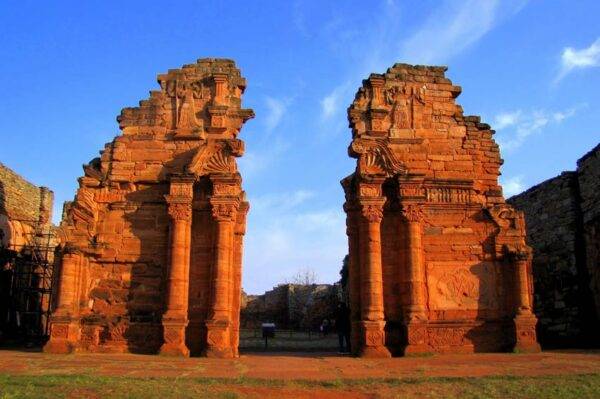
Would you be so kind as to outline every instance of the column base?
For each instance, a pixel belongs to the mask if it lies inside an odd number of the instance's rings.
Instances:
[[[159,351],[160,355],[168,356],[189,357],[190,352],[185,343],[185,331],[188,321],[184,319],[182,320],[163,320],[162,324],[163,326],[163,336],[164,342]]]
[[[368,358],[390,358],[391,354],[385,345],[385,321],[360,321],[361,331],[361,345],[358,351],[358,356]]]
[[[514,319],[515,335],[515,344],[513,350],[514,352],[527,353],[536,353],[541,351],[541,348],[537,340],[536,328],[537,318],[530,312],[518,314]]]
[[[413,319],[405,322],[406,336],[407,343],[402,352],[404,356],[417,356],[420,354],[430,353],[431,351],[428,340],[427,327],[427,320],[421,320]]]
[[[210,358],[235,358],[235,353],[230,342],[230,332],[231,324],[229,320],[206,320],[207,337],[206,348],[203,355]]]
[[[43,348],[44,353],[61,354],[68,354],[76,351],[81,337],[81,330],[78,320],[74,320],[69,316],[59,316],[52,316],[50,327],[50,339]]]

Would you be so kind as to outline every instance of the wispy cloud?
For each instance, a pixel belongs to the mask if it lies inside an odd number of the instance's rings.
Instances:
[[[401,45],[401,58],[412,63],[421,63],[444,62],[481,39],[495,24],[499,7],[499,0],[470,0],[465,2],[447,1],[439,8],[433,12],[421,28],[417,31]]]
[[[350,87],[349,83],[345,83],[336,87],[328,94],[321,99],[321,115],[324,120],[330,119],[338,114],[344,106],[343,102],[348,96],[350,91],[349,87]]]
[[[504,194],[507,198],[517,194],[521,193],[525,188],[522,175],[518,175],[506,179],[500,178],[503,189]]]
[[[575,70],[600,66],[600,37],[588,47],[581,49],[577,49],[570,47],[564,48],[561,55],[561,61],[560,70],[555,80],[556,83]]]
[[[271,131],[275,129],[280,123],[289,104],[290,104],[291,100],[287,99],[278,99],[271,97],[266,96],[265,100],[265,104],[267,109],[267,114],[264,120],[265,126],[267,131]]]
[[[587,106],[584,104],[575,106],[563,111],[557,111],[551,112],[544,110],[537,110],[527,113],[521,110],[517,110],[509,112],[502,112],[495,117],[492,127],[499,133],[497,141],[503,151],[508,151],[513,150],[521,146],[528,137],[539,132],[544,128],[554,124],[558,124],[575,115],[578,109]]]

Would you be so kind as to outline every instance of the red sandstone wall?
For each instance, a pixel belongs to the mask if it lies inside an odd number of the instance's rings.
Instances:
[[[505,204],[498,178],[502,160],[490,126],[480,122],[479,117],[463,115],[461,107],[454,101],[462,90],[443,75],[446,68],[396,64],[384,74],[373,74],[364,81],[348,111],[353,140],[348,153],[357,160],[357,171],[342,182],[346,190],[352,268],[362,294],[354,299],[354,308],[363,306],[362,315],[354,313],[355,323],[373,322],[385,317],[386,345],[394,353],[407,352],[411,346],[417,351],[477,351],[506,349],[523,337],[535,348],[534,320],[529,308],[531,282],[528,273],[529,248],[525,244],[523,216]],[[380,317],[376,310],[377,276],[372,274],[370,285],[365,283],[365,270],[376,274],[377,263],[371,263],[379,245],[372,236],[380,224],[383,313]],[[529,318],[527,332],[515,332],[511,324],[517,308],[526,310]],[[365,331],[363,346],[382,333]],[[382,217],[379,223],[376,210],[381,206]]]
[[[235,159],[243,153],[243,142],[236,138],[243,123],[254,115],[251,110],[241,109],[241,96],[246,84],[232,60],[202,59],[197,62],[158,76],[160,90],[150,92],[150,99],[140,101],[139,107],[124,109],[118,119],[122,133],[104,147],[100,157],[86,165],[75,200],[67,206],[61,228],[61,237],[64,250],[59,308],[53,318],[52,336],[47,350],[53,352],[77,350],[155,352],[161,347],[171,354],[199,354],[213,344],[228,350],[228,356],[237,354],[237,324],[235,313],[239,311],[240,272],[241,264],[241,236],[244,232],[247,207]],[[207,337],[206,321],[214,317],[214,305],[222,299],[232,312],[219,326],[226,329]],[[221,219],[230,227],[228,241],[218,243],[217,228]],[[215,297],[215,281],[226,290]],[[221,245],[227,252],[217,252]]]

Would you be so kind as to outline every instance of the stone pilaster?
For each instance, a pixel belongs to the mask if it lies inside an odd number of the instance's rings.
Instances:
[[[404,317],[404,321],[406,330],[407,344],[404,350],[404,354],[419,353],[425,352],[429,350],[425,341],[423,331],[426,331],[427,323],[425,281],[425,274],[423,254],[422,236],[423,232],[423,211],[419,205],[415,204],[403,204],[401,212],[405,223],[405,235],[407,255],[407,270],[409,290],[409,302]]]
[[[211,308],[206,323],[207,335],[206,357],[229,358],[235,356],[231,344],[232,314],[231,315],[232,302],[231,292],[232,288],[234,229],[239,203],[239,198],[228,197],[211,197],[212,213],[216,225],[215,244],[215,258],[212,273],[212,287]]]
[[[79,293],[82,263],[84,262],[83,254],[67,246],[62,256],[58,294],[56,311],[52,315],[50,321],[50,339],[44,347],[44,352],[51,353],[70,353],[76,350],[81,334],[81,330],[79,320]]]
[[[350,311],[351,333],[351,350],[354,355],[358,354],[361,340],[361,289],[360,252],[359,233],[360,213],[358,207],[354,204],[348,202],[343,206],[347,214],[346,221],[349,251],[348,272],[349,307]]]
[[[531,302],[530,266],[532,256],[530,251],[520,251],[512,255],[515,273],[514,296],[517,300],[514,322],[515,328],[515,351],[524,352],[539,352],[541,349],[537,341],[536,327],[537,323],[537,317],[532,313]]]
[[[238,351],[239,343],[240,319],[241,284],[242,274],[243,240],[246,229],[246,218],[249,208],[249,203],[243,200],[240,204],[234,229],[233,256],[232,266],[233,272],[231,295],[232,300],[231,313],[232,326],[231,331],[231,341],[232,353],[234,357],[240,356]]]
[[[380,225],[383,217],[383,205],[386,200],[382,197],[372,197],[366,198],[362,197],[359,199],[361,216],[360,228],[361,264],[361,347],[358,354],[363,357],[391,357],[390,353],[385,344],[385,325],[383,301],[383,286]]]
[[[186,335],[185,331],[188,324],[188,308],[191,228],[192,220],[192,182],[187,179],[172,180],[170,193],[167,197],[169,215],[171,220],[170,231],[170,261],[167,282],[166,310],[162,319],[164,343],[159,352],[164,355],[183,356],[189,356],[189,350],[185,342]]]

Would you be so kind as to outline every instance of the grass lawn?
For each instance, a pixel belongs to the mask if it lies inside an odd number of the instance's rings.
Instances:
[[[367,379],[334,380],[328,381],[242,379],[178,378],[145,378],[88,376],[16,375],[1,374],[0,379],[0,398],[180,398],[253,398],[301,398],[338,397],[347,399],[367,397],[398,398],[565,398],[600,398],[600,374],[529,377],[433,378]]]

